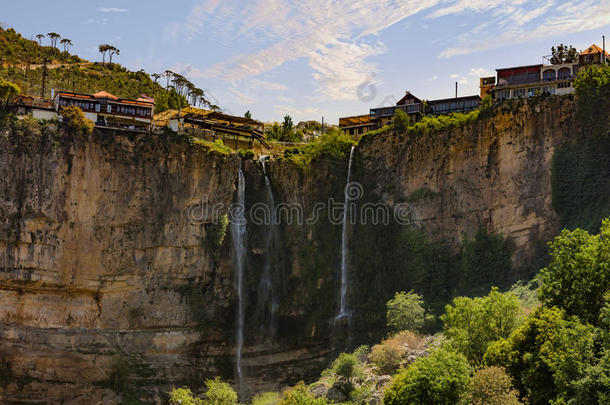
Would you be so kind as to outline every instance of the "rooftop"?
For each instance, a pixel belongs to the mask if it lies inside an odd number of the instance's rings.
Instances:
[[[592,44],[590,47],[580,53],[579,55],[583,56],[588,55],[592,55],[604,52],[602,48],[601,48],[595,44]],[[609,57],[610,57],[610,55],[606,50],[605,54]]]

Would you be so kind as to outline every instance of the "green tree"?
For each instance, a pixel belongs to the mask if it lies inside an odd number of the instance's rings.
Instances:
[[[113,46],[109,46],[108,50],[109,58],[109,63],[112,63],[112,59],[114,55],[118,55],[120,54],[120,50],[117,48]]]
[[[568,318],[563,311],[557,308],[548,308],[540,307],[531,315],[506,339],[499,340],[490,345],[484,357],[485,364],[504,367],[513,378],[522,396],[527,396],[529,403],[533,405],[564,404],[574,397],[577,390],[575,382],[584,377],[587,369],[594,361],[594,330],[592,326],[580,323],[576,318]]]
[[[16,84],[6,81],[0,77],[0,108],[7,109],[8,105],[20,92],[20,88]]]
[[[401,109],[399,107],[395,112],[392,123],[394,130],[401,132],[406,131],[410,123],[410,118],[408,114]]]
[[[586,231],[578,229],[571,231],[565,230],[549,244],[552,260],[548,267],[541,271],[542,284],[539,294],[540,300],[547,306],[557,306],[565,310],[567,314],[577,316],[584,322],[597,325],[600,318],[600,312],[605,303],[604,296],[610,289],[610,218],[602,221],[602,226],[599,235],[591,235]]]
[[[425,311],[423,307],[423,297],[411,291],[409,292],[397,292],[393,299],[389,300],[386,305],[387,309],[386,316],[387,326],[391,332],[399,332],[405,330],[410,330],[417,331],[421,329],[424,323],[424,315]]]
[[[70,133],[75,134],[82,134],[87,135],[92,133],[95,125],[91,120],[87,119],[82,111],[79,107],[75,106],[68,106],[64,107],[60,110],[60,114],[63,118],[63,122],[66,128]]]
[[[384,394],[384,405],[412,405],[416,404],[439,405],[449,405],[458,404],[468,395],[472,371],[467,360],[462,354],[458,353],[447,347],[443,347],[433,351],[428,357],[420,357],[410,366],[396,377],[391,386]]]
[[[98,47],[98,53],[99,51],[102,55],[103,59],[102,63],[105,64],[105,56],[108,51],[109,51],[111,46],[107,44],[100,44]]]
[[[521,404],[518,397],[518,392],[514,387],[512,383],[511,378],[504,369],[493,366],[480,369],[474,375],[471,384],[469,404],[474,405],[517,405]]]
[[[293,122],[292,118],[288,115],[285,115],[284,118],[282,125],[282,129],[287,132],[292,131],[293,127]]]
[[[252,116],[250,111],[248,109],[244,115],[245,118],[252,119]]]
[[[487,296],[476,298],[456,297],[451,305],[447,305],[445,314],[440,317],[444,324],[444,334],[450,340],[450,344],[466,356],[472,366],[477,366],[482,364],[485,353],[489,345],[500,338],[508,338],[518,325],[518,317],[520,313],[520,304],[518,298],[512,293],[500,293],[495,287]]]
[[[36,37],[38,40],[40,46],[41,44],[42,37],[43,38],[46,36],[43,34],[37,34]]]
[[[73,44],[71,40],[67,38],[63,38],[60,42],[64,47],[64,52],[68,52],[69,48],[74,45]]]
[[[552,54],[550,60],[551,64],[573,63],[577,62],[578,52],[573,46],[561,44],[556,47],[553,46],[551,49]]]
[[[48,36],[51,42],[51,46],[54,48],[56,48],[57,42],[59,38],[61,38],[62,37],[58,34],[54,32],[52,32],[47,34],[47,38]]]
[[[224,382],[219,376],[214,379],[208,379],[205,383],[207,390],[205,396],[206,398],[204,403],[207,405],[236,405],[238,402],[238,398],[237,394],[228,383]]]

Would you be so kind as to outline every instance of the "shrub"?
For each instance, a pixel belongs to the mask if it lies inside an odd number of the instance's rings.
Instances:
[[[607,130],[610,120],[607,113],[610,108],[610,66],[592,66],[580,71],[574,83],[576,93],[578,108],[578,115],[581,120],[587,127],[595,132]]]
[[[259,393],[255,395],[252,399],[252,405],[276,405],[280,402],[280,397],[279,393],[275,392],[262,392],[264,393]]]
[[[233,390],[229,384],[223,381],[218,377],[214,379],[208,379],[205,383],[207,390],[205,394],[206,398],[205,405],[234,405],[238,403],[238,398],[237,393]]]
[[[447,305],[445,314],[441,316],[444,326],[445,336],[450,340],[450,344],[466,356],[472,366],[481,364],[488,346],[493,342],[501,338],[508,338],[518,325],[518,316],[520,312],[520,305],[517,297],[510,293],[501,294],[497,289],[493,289],[487,296],[473,299],[464,297],[454,298],[452,305]]]
[[[204,401],[201,399],[193,396],[193,394],[189,388],[185,387],[181,388],[175,389],[170,392],[170,404],[191,405],[203,405]]]
[[[359,368],[358,360],[354,354],[345,353],[341,353],[337,359],[333,363],[332,367],[334,371],[337,376],[343,378],[348,383],[346,384],[351,384],[351,378],[361,373],[361,371]]]
[[[410,331],[403,331],[373,347],[369,355],[369,359],[378,370],[379,374],[393,374],[399,367],[403,359],[405,352],[405,346],[415,350],[420,350],[424,348],[426,339]]]
[[[572,231],[564,230],[554,241],[549,244],[552,258],[552,262],[541,272],[542,284],[539,295],[541,301],[548,306],[557,306],[565,310],[568,315],[575,315],[585,322],[597,325],[604,302],[604,294],[610,290],[610,219],[605,219],[599,235],[591,235],[587,232],[579,229]]]
[[[6,109],[8,103],[12,101],[14,97],[16,97],[22,90],[16,84],[6,81],[0,77],[0,109]]]
[[[79,107],[75,106],[69,106],[65,107],[61,107],[60,114],[63,118],[63,122],[67,129],[71,134],[81,134],[88,135],[92,133],[95,125],[92,121],[86,118],[83,112]]]
[[[250,149],[245,150],[241,149],[238,152],[239,157],[244,160],[249,160],[254,159],[255,155],[255,153]]]
[[[300,381],[297,385],[291,388],[284,391],[282,400],[280,401],[279,405],[327,405],[327,401],[325,397],[316,398],[309,391],[303,381]]]
[[[365,345],[362,345],[355,349],[353,353],[359,363],[365,363],[369,354],[371,350],[369,346]]]
[[[401,292],[396,293],[393,299],[389,300],[386,305],[387,309],[386,317],[388,329],[392,332],[399,332],[405,330],[411,330],[416,331],[421,329],[424,323],[424,318],[423,297],[411,291],[409,293]]]
[[[511,379],[504,369],[498,367],[492,366],[480,370],[475,373],[471,382],[470,403],[473,405],[517,405],[521,403],[518,398],[518,391],[513,387]]]
[[[307,166],[316,158],[344,159],[349,153],[350,149],[355,143],[351,138],[340,130],[335,128],[329,128],[325,134],[317,138],[312,142],[304,146],[289,148],[285,150],[285,157],[302,167]]]
[[[400,373],[391,386],[384,394],[384,405],[439,404],[458,404],[468,393],[472,371],[465,357],[447,347],[436,349],[427,357],[419,358],[408,368]]]

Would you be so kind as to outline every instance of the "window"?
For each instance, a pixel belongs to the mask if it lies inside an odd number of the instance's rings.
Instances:
[[[111,105],[107,105],[107,112],[108,114],[112,113],[112,107]]]
[[[558,79],[561,80],[566,80],[570,79],[571,75],[571,72],[569,68],[561,68],[558,72]]]
[[[554,81],[556,77],[556,73],[555,70],[551,69],[549,69],[543,72],[543,81]]]
[[[98,112],[99,113],[101,109],[100,106],[101,108],[100,104],[95,104],[95,112]]]

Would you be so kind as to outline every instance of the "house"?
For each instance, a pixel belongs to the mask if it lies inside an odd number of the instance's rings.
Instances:
[[[57,118],[57,114],[52,101],[38,97],[26,95],[18,95],[10,104],[10,108],[20,115],[32,114],[33,118],[44,120],[49,120]]]
[[[435,115],[448,114],[458,112],[462,113],[471,111],[477,109],[481,101],[481,97],[477,95],[471,96],[459,97],[427,101],[426,114]]]
[[[378,120],[372,118],[368,113],[367,115],[363,115],[348,117],[344,117],[339,119],[339,127],[346,133],[350,135],[360,135],[369,132],[378,128],[379,124]]]
[[[495,88],[496,84],[496,79],[495,75],[490,77],[486,77],[480,78],[480,97],[483,98],[490,93],[493,88]]]
[[[259,121],[248,118],[228,115],[218,111],[201,109],[193,107],[188,107],[180,110],[168,110],[155,115],[154,118],[154,129],[161,129],[166,128],[174,132],[189,132],[198,137],[211,140],[222,139],[225,143],[227,140],[233,140],[237,149],[240,138],[245,138],[251,147],[255,139],[268,149],[269,147],[264,138],[264,124]]]
[[[495,100],[503,100],[533,97],[540,94],[549,94],[560,95],[569,94],[574,92],[573,81],[578,70],[578,65],[574,64],[566,63],[565,64],[547,65],[540,64],[534,65],[497,69],[497,85],[490,91]]]
[[[92,120],[98,128],[105,128],[141,132],[149,132],[152,124],[154,107],[154,100],[146,97],[139,98],[135,100],[127,99],[122,99],[104,91],[101,91],[92,95],[79,93],[59,92],[55,97],[54,103],[56,111],[60,112],[60,108],[68,106],[76,106],[80,108],[88,119]]]
[[[580,53],[578,57],[578,63],[580,66],[584,66],[592,64],[610,63],[610,54],[598,46],[594,44],[585,50]]]
[[[406,91],[405,95],[397,102],[395,106],[381,107],[370,109],[370,118],[379,122],[379,127],[389,123],[398,109],[403,110],[411,119],[411,121],[417,121],[423,112],[423,105],[422,100],[413,95],[410,91]]]

